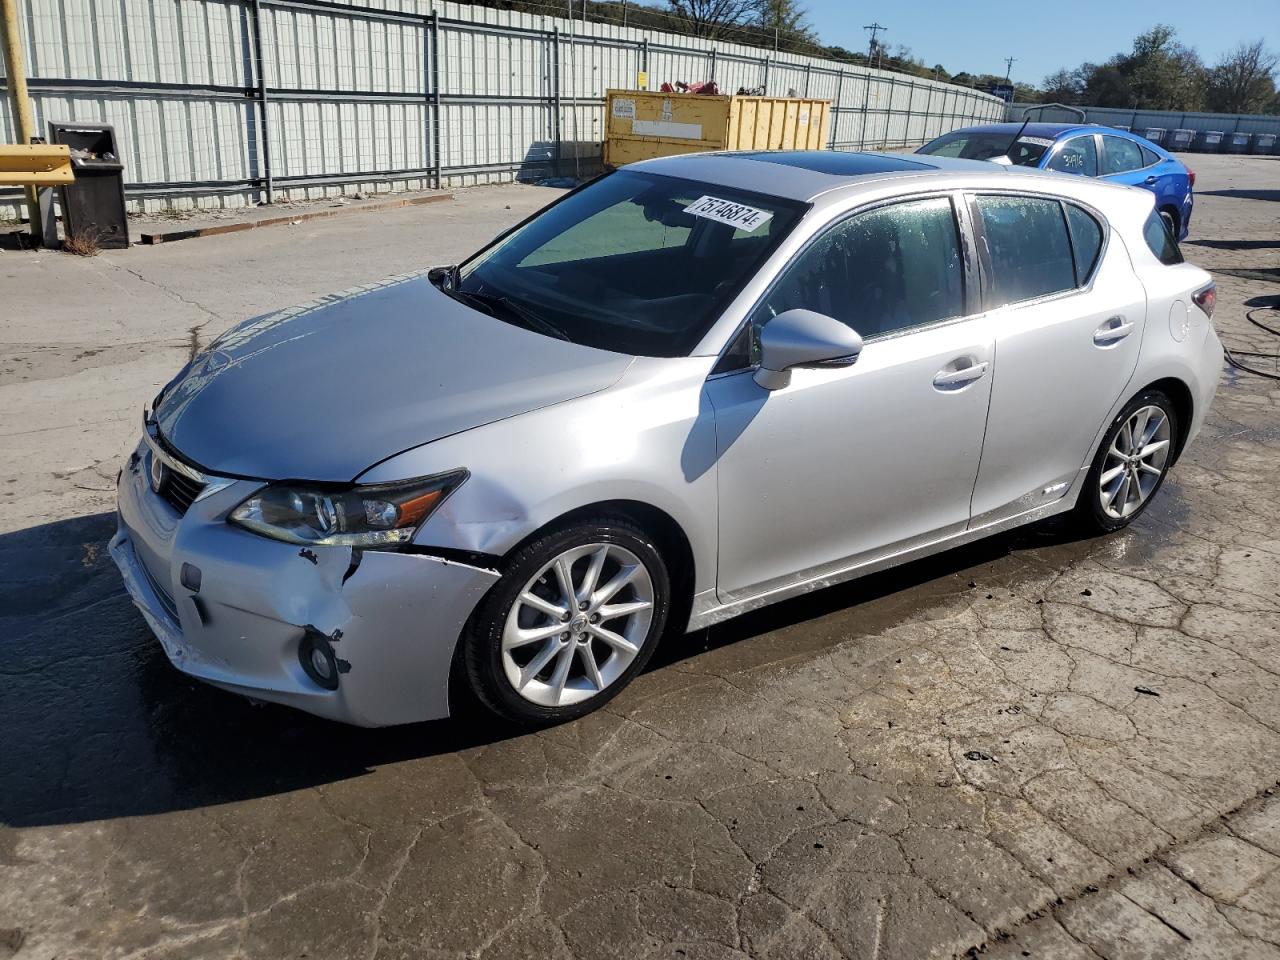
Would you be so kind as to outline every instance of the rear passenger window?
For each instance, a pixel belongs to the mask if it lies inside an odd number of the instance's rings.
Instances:
[[[1182,263],[1183,259],[1177,244],[1165,221],[1154,209],[1149,216],[1144,226],[1144,237],[1153,254],[1163,263],[1167,265]]]
[[[938,198],[898,203],[857,214],[833,227],[807,247],[785,271],[751,318],[756,327],[788,309],[805,308],[836,318],[867,338],[964,315],[964,269],[954,211],[948,198]]]
[[[1046,165],[1046,169],[1091,177],[1097,176],[1097,152],[1093,134],[1072,139],[1061,146]]]
[[[1071,204],[1065,204],[1070,231],[1075,264],[1077,286],[1085,285],[1092,273],[1101,250],[1103,236],[1102,229],[1094,217],[1082,209]]]
[[[976,202],[982,221],[991,262],[994,307],[1072,289],[1076,286],[1074,261],[1062,208],[1058,201],[1021,197],[979,196]]]
[[[1150,166],[1160,162],[1162,158],[1150,149],[1145,147],[1140,147],[1142,156],[1143,166]]]
[[[1120,173],[1138,169],[1145,166],[1141,148],[1137,143],[1120,137],[1110,136],[1104,136],[1103,159],[1103,174],[1108,175]]]

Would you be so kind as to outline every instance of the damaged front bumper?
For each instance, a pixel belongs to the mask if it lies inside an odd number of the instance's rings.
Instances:
[[[358,556],[348,547],[303,548],[265,538],[225,523],[227,513],[263,484],[252,480],[213,486],[181,515],[148,485],[150,448],[144,441],[120,475],[118,529],[109,547],[128,591],[175,666],[188,675],[255,699],[280,703],[335,720],[365,726],[385,726],[448,716],[450,663],[463,626],[481,597],[498,578],[498,572],[427,555],[369,550]],[[317,633],[328,639],[340,670],[336,689],[326,689],[309,677],[298,657],[301,643]]]

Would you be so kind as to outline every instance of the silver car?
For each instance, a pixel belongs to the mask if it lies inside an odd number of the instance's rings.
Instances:
[[[178,670],[232,691],[358,725],[389,725],[442,717],[469,694],[508,719],[536,725],[576,717],[605,703],[642,670],[658,642],[780,600],[1066,511],[1095,532],[1119,529],[1140,515],[1203,420],[1217,384],[1223,353],[1211,322],[1215,291],[1208,273],[1184,262],[1146,192],[1072,177],[934,157],[798,152],[693,155],[633,164],[569,193],[459,265],[382,283],[246,322],[219,338],[158,394],[119,481],[119,526],[110,548],[135,601]]]

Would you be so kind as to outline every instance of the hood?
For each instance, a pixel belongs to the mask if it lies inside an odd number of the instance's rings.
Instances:
[[[210,473],[268,479],[349,481],[375,463],[397,453],[455,433],[602,390],[618,380],[633,358],[551,338],[498,320],[447,297],[421,276],[383,283],[250,320],[221,336],[171,383],[154,413],[160,434],[182,456]]]

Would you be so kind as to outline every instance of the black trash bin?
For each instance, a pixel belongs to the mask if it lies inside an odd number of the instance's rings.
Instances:
[[[1248,153],[1251,138],[1251,134],[1244,132],[1234,132],[1229,134],[1227,142],[1225,146],[1225,152],[1236,154],[1241,154]]]
[[[123,165],[120,160],[113,125],[71,122],[50,122],[50,142],[69,146],[76,182],[60,188],[59,199],[66,236],[92,236],[100,248],[119,249],[129,247],[129,239],[123,185]]]

